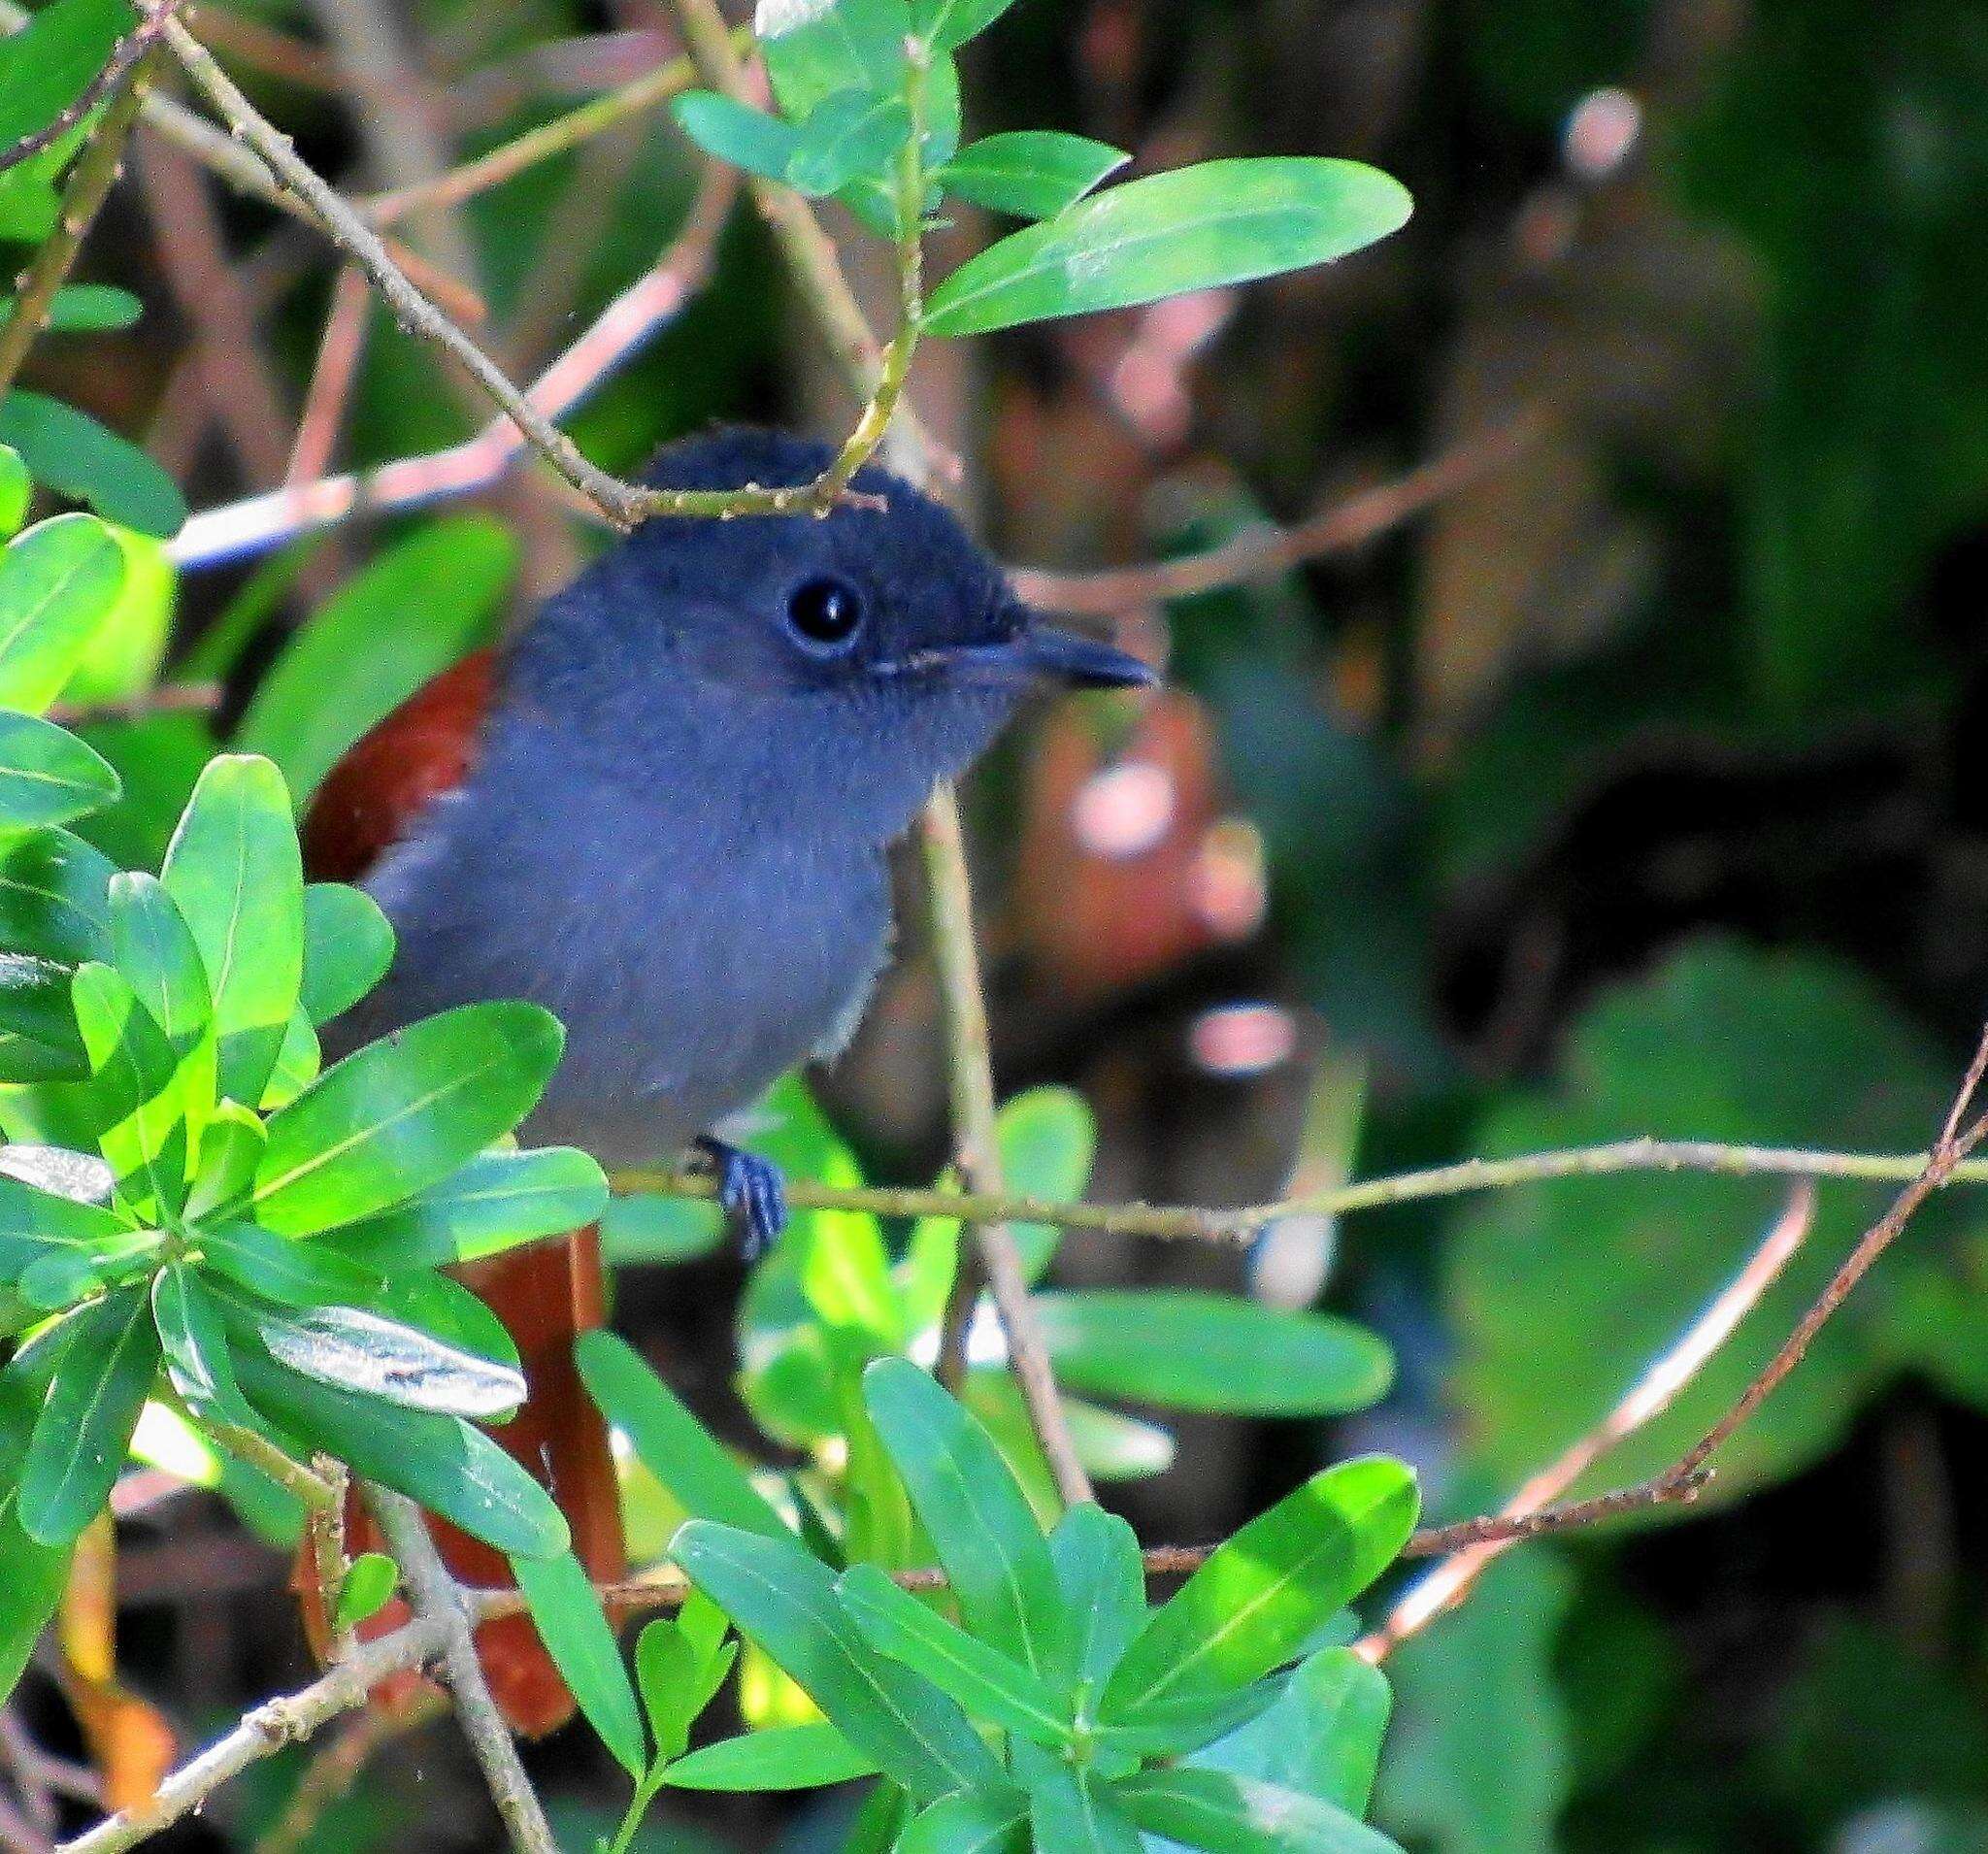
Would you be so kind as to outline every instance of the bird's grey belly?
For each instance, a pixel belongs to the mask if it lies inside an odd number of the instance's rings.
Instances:
[[[632,885],[617,895],[543,869],[494,869],[446,853],[444,844],[415,844],[388,859],[370,886],[395,926],[401,946],[388,981],[339,1026],[347,1045],[450,1006],[481,999],[523,998],[551,1009],[567,1028],[565,1055],[521,1136],[529,1144],[578,1144],[610,1166],[666,1162],[753,1102],[782,1072],[812,1055],[833,1053],[854,1027],[885,957],[890,934],[887,878],[879,856],[860,852],[830,868],[788,856],[778,871],[723,874],[752,905],[733,907],[703,885],[644,884],[637,909]],[[532,881],[541,891],[527,911],[496,890],[509,881]],[[523,910],[534,922],[529,942],[508,927]]]

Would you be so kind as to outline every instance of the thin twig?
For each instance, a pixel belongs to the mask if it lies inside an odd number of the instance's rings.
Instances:
[[[120,170],[123,146],[157,69],[158,49],[149,43],[109,104],[68,177],[54,228],[35,251],[7,319],[0,323],[0,399],[9,391],[46,321],[56,293],[75,262],[86,234]],[[156,17],[164,30],[174,25],[170,14],[162,11]]]
[[[965,1222],[1041,1223],[1101,1234],[1246,1246],[1271,1222],[1294,1216],[1328,1216],[1543,1182],[1631,1174],[1697,1174],[1887,1182],[1912,1181],[1926,1169],[1930,1154],[1887,1154],[1639,1138],[1589,1146],[1558,1148],[1495,1160],[1476,1159],[1377,1177],[1236,1209],[1142,1203],[1075,1204],[1025,1196],[934,1188],[837,1187],[795,1178],[788,1183],[788,1198],[796,1208],[852,1210],[889,1217],[954,1216]],[[714,1197],[717,1185],[707,1177],[673,1171],[630,1168],[610,1175],[615,1190],[696,1198]],[[1988,1183],[1988,1160],[1954,1165],[1942,1182],[1956,1185]]]
[[[1334,503],[1293,527],[1253,529],[1219,546],[1173,560],[1099,572],[1071,574],[1039,569],[1015,569],[1010,575],[1022,598],[1047,611],[1105,615],[1276,576],[1310,559],[1363,546],[1518,457],[1540,438],[1546,422],[1542,410],[1535,407],[1492,430],[1467,438],[1402,476]]]
[[[961,1176],[978,1191],[998,1192],[1002,1185],[988,1030],[959,815],[950,788],[942,787],[927,808],[922,825],[933,917],[933,933],[947,1029],[956,1161]],[[1029,1295],[1017,1247],[1005,1222],[979,1223],[977,1249],[1008,1341],[1011,1359],[1039,1441],[1064,1503],[1088,1504],[1095,1497],[1076,1447]]]
[[[1813,1184],[1804,1181],[1791,1192],[1788,1203],[1751,1257],[1722,1291],[1712,1298],[1680,1338],[1657,1359],[1605,1419],[1521,1486],[1498,1516],[1508,1521],[1526,1519],[1559,1499],[1598,1459],[1663,1413],[1723,1345],[1778,1278],[1803,1244],[1811,1226],[1815,1202]],[[1508,1538],[1474,1544],[1452,1554],[1412,1584],[1393,1606],[1382,1624],[1356,1645],[1375,1665],[1438,1616],[1459,1604],[1489,1565],[1517,1539]]]
[[[400,511],[487,487],[501,479],[527,447],[513,421],[500,417],[473,438],[439,451],[394,461],[372,470],[302,482],[194,513],[167,547],[181,568],[214,565],[260,552],[360,513]],[[652,268],[629,286],[536,381],[527,396],[549,419],[564,416],[679,315],[708,276],[718,236],[738,183],[731,170],[713,166],[678,238]]]
[[[308,483],[324,475],[333,455],[365,345],[371,298],[363,273],[349,263],[339,269],[306,396],[283,475],[283,482],[288,488]]]
[[[369,1485],[367,1495],[404,1576],[410,1603],[417,1618],[434,1621],[441,1633],[441,1659],[458,1717],[517,1854],[558,1854],[557,1845],[537,1796],[521,1766],[513,1738],[491,1695],[478,1656],[470,1611],[462,1589],[445,1568],[418,1508],[405,1497]]]
[[[372,1687],[391,1674],[423,1666],[440,1650],[446,1630],[438,1620],[419,1618],[386,1636],[361,1646],[348,1659],[294,1695],[269,1701],[251,1710],[223,1738],[169,1775],[145,1804],[109,1817],[63,1846],[59,1854],[119,1854],[198,1809],[215,1790],[258,1761],[288,1745],[305,1740],[330,1720],[364,1704]]]

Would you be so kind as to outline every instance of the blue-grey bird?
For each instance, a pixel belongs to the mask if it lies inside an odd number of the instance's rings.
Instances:
[[[399,947],[388,978],[335,1029],[347,1046],[465,1001],[523,997],[554,1010],[568,1029],[564,1059],[522,1137],[584,1147],[609,1166],[669,1162],[695,1143],[717,1165],[723,1199],[751,1245],[777,1237],[784,1215],[777,1174],[724,1138],[728,1122],[796,1062],[834,1055],[854,1030],[892,944],[888,853],[938,783],[967,769],[1038,681],[1122,687],[1153,680],[1137,657],[1048,625],[1019,601],[998,566],[942,505],[874,466],[855,479],[857,497],[825,515],[651,520],[617,543],[542,608],[502,653],[458,666],[369,734],[324,782],[305,824],[314,874],[363,881],[392,920]],[[599,1319],[599,1253],[591,1231],[480,1265],[468,1277],[518,1338],[532,1397],[499,1439],[552,1484],[595,1574],[610,1575],[620,1552],[605,1440],[572,1378],[571,1339]],[[830,461],[824,446],[743,429],[683,443],[664,452],[646,480],[662,488],[806,484]],[[517,1679],[490,1666],[514,1722],[538,1730],[563,1716],[564,1692],[525,1633]],[[503,1580],[461,1540],[458,1574]]]

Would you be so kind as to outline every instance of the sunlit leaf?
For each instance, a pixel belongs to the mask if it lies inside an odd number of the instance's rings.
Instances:
[[[61,823],[115,801],[120,784],[114,769],[98,754],[70,732],[37,716],[0,709],[0,829],[23,829]]]
[[[396,1207],[325,1235],[319,1244],[366,1266],[389,1272],[480,1260],[525,1242],[581,1228],[602,1215],[609,1192],[598,1163],[573,1147],[486,1151]]]
[[[1145,1770],[1123,1779],[1113,1787],[1119,1803],[1141,1829],[1215,1854],[1401,1854],[1393,1841],[1329,1803],[1287,1789],[1215,1771],[1184,1768]]]
[[[112,609],[125,576],[124,556],[113,533],[97,517],[77,513],[42,522],[11,541],[0,554],[0,707],[39,713],[63,689],[92,634]]]
[[[664,1780],[674,1788],[708,1791],[786,1791],[822,1787],[873,1775],[878,1768],[875,1760],[857,1749],[831,1724],[819,1722],[771,1728],[716,1741],[679,1760],[671,1767]]]
[[[378,1552],[363,1552],[352,1559],[340,1585],[333,1614],[333,1628],[341,1633],[353,1630],[381,1609],[392,1597],[399,1581],[399,1567],[391,1557]]]

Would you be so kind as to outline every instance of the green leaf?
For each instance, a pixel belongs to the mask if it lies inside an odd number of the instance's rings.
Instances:
[[[61,823],[115,801],[120,784],[114,769],[97,753],[68,731],[37,716],[0,710],[0,829],[23,829]]]
[[[735,167],[766,179],[782,180],[801,146],[801,133],[791,124],[725,95],[709,91],[689,91],[674,99],[670,111],[683,131],[699,148]]]
[[[346,1057],[270,1119],[254,1197],[257,1221],[283,1234],[307,1234],[366,1218],[445,1178],[484,1146],[512,1130],[534,1106],[558,1059],[564,1033],[549,1012],[521,1002],[466,1005],[425,1019]]]
[[[26,1308],[39,1312],[59,1311],[85,1298],[104,1284],[93,1259],[74,1252],[57,1250],[39,1257],[21,1272],[13,1288]]]
[[[1141,1712],[1172,1699],[1238,1691],[1288,1660],[1319,1627],[1368,1585],[1392,1562],[1413,1527],[1418,1506],[1413,1476],[1406,1467],[1385,1457],[1370,1455],[1324,1470],[1222,1543],[1166,1605],[1152,1615],[1121,1660],[1102,1695],[1101,1714],[1109,1723],[1139,1724]]]
[[[328,1305],[369,1304],[383,1283],[381,1275],[319,1243],[297,1241],[246,1222],[214,1220],[202,1225],[199,1236],[199,1252],[212,1267],[233,1281],[282,1306],[305,1308]]]
[[[47,1400],[37,1417],[21,1466],[17,1502],[19,1523],[31,1539],[50,1547],[69,1544],[104,1506],[124,1460],[133,1429],[155,1377],[160,1356],[146,1292],[128,1288],[90,1305],[68,1321],[71,1331]]]
[[[895,1843],[894,1854],[1028,1854],[1029,1803],[1017,1792],[1006,1788],[945,1797],[922,1809]]]
[[[16,389],[0,400],[0,441],[19,452],[35,479],[65,495],[87,502],[101,516],[148,535],[168,539],[183,525],[187,510],[177,483],[144,451],[76,409],[37,393]]]
[[[1140,1709],[1133,1723],[1104,1725],[1096,1737],[1100,1749],[1122,1756],[1128,1765],[1151,1758],[1178,1759],[1231,1738],[1256,1721],[1279,1697],[1280,1681],[1259,1680],[1231,1693],[1217,1694],[1197,1690],[1155,1701]]]
[[[1055,1849],[1057,1854],[1142,1854],[1143,1845],[1136,1826],[1118,1805],[1111,1788],[1093,1771],[1076,1770],[1042,1753],[1025,1761],[1017,1757],[1016,1773],[1029,1792],[1029,1817],[1037,1849]]]
[[[1046,1540],[1015,1478],[980,1423],[925,1373],[903,1359],[881,1359],[864,1373],[864,1401],[937,1550],[967,1627],[1044,1680],[1057,1680],[1068,1672],[1067,1625]]]
[[[575,1344],[576,1363],[589,1393],[608,1419],[626,1434],[638,1458],[692,1515],[783,1542],[791,1540],[791,1533],[733,1460],[677,1396],[618,1336],[598,1329],[581,1335]]]
[[[1143,1563],[1137,1536],[1128,1521],[1091,1503],[1070,1506],[1049,1536],[1048,1548],[1066,1614],[1071,1618],[1075,1669],[1080,1677],[1101,1688],[1144,1621],[1146,1609]]]
[[[662,1617],[646,1625],[638,1639],[635,1657],[638,1691],[653,1736],[658,1764],[668,1764],[681,1755],[686,1747],[692,1723],[705,1703],[701,1693],[703,1669],[699,1652],[688,1634],[674,1620]]]
[[[88,641],[74,673],[61,693],[65,701],[78,704],[115,704],[136,702],[155,686],[165,651],[177,596],[177,568],[163,542],[120,525],[112,530],[123,555],[125,579],[107,616]],[[122,724],[129,730],[143,730],[146,721],[175,721],[197,738],[208,738],[204,720],[194,715],[152,715]],[[189,778],[177,799],[182,801],[193,782]]]
[[[426,1334],[458,1350],[514,1371],[521,1369],[517,1342],[502,1319],[465,1285],[447,1275],[427,1270],[394,1275],[379,1284],[370,1304],[374,1310]],[[314,1239],[310,1246],[323,1246],[326,1239]]]
[[[844,1573],[836,1586],[839,1598],[867,1639],[877,1650],[919,1671],[953,1697],[974,1718],[1052,1747],[1069,1744],[1074,1712],[1069,1699],[1005,1653],[960,1629],[898,1585],[875,1564],[860,1564]]]
[[[0,557],[0,707],[39,713],[62,691],[92,634],[113,609],[125,577],[124,555],[112,532],[95,516],[74,513],[41,522],[9,543]]]
[[[33,493],[33,482],[24,463],[11,447],[0,446],[0,538],[14,537],[25,521]]]
[[[119,38],[132,26],[134,16],[126,0],[54,0],[31,18],[19,32],[0,42],[0,147],[6,147],[43,130],[78,99],[107,60]]]
[[[492,1422],[506,1420],[525,1399],[527,1385],[521,1373],[439,1341],[422,1331],[359,1308],[337,1306],[291,1312],[257,1306],[248,1314],[264,1348],[281,1364],[308,1378],[414,1410]]]
[[[902,99],[892,96],[879,97],[865,91],[845,91],[825,99],[808,117],[787,166],[786,181],[797,190],[813,198],[832,194],[858,178],[881,179],[895,154],[911,138],[912,125],[910,111]]]
[[[788,0],[761,0],[755,11],[755,30],[775,95],[782,112],[794,122],[804,121],[824,99],[842,90],[860,89],[893,96],[904,93],[910,16],[904,0],[836,0],[830,8],[798,7]],[[806,22],[794,23],[797,13]]]
[[[217,756],[203,772],[167,851],[160,879],[193,934],[206,967],[219,1044],[218,1084],[221,1094],[248,1105],[258,1104],[277,1061],[299,993],[302,959],[302,865],[286,789],[278,771],[267,760],[236,755]]]
[[[300,1002],[286,1022],[277,1057],[256,1106],[265,1113],[270,1113],[295,1100],[318,1076],[321,1066],[321,1044]]]
[[[0,842],[0,945],[71,967],[91,959],[111,957],[107,886],[116,869],[102,853],[66,831],[54,829]]]
[[[1049,219],[1080,200],[1131,158],[1125,152],[1088,138],[1049,131],[1022,131],[986,136],[964,149],[936,176],[946,190],[991,210],[1032,219]]]
[[[1115,1796],[1139,1828],[1214,1854],[1401,1854],[1395,1843],[1331,1804],[1288,1789],[1215,1771],[1186,1767],[1140,1771],[1114,1785]]]
[[[1060,1383],[1076,1391],[1214,1413],[1294,1415],[1338,1414],[1371,1406],[1386,1393],[1394,1375],[1391,1350],[1381,1339],[1349,1321],[1191,1290],[1102,1290],[1039,1294],[1032,1302]]]
[[[237,1384],[229,1352],[223,1308],[193,1266],[178,1260],[161,1269],[153,1278],[151,1293],[152,1315],[172,1386],[198,1410],[206,1407],[230,1422],[248,1424],[253,1420]]]
[[[399,1581],[399,1566],[390,1556],[369,1550],[352,1559],[340,1585],[333,1615],[333,1627],[338,1634],[351,1631],[380,1611],[393,1596]]]
[[[188,1218],[201,1219],[221,1206],[240,1201],[248,1193],[266,1140],[262,1117],[233,1101],[219,1101],[202,1133],[197,1170],[186,1207]]]
[[[303,950],[300,999],[311,1021],[320,1026],[354,1005],[377,985],[390,965],[395,947],[392,927],[377,903],[362,890],[341,883],[311,883],[303,889]]]
[[[1273,1783],[1323,1800],[1356,1816],[1366,1813],[1392,1702],[1386,1675],[1348,1647],[1319,1649],[1297,1666],[1271,1707],[1197,1754],[1195,1765]]]
[[[570,1548],[570,1534],[558,1508],[543,1487],[492,1440],[462,1420],[407,1408],[320,1383],[282,1367],[251,1342],[235,1352],[238,1380],[250,1403],[306,1449],[321,1448],[348,1464],[355,1473],[408,1495],[499,1551],[517,1556],[549,1557]]]
[[[0,1082],[85,1079],[89,1067],[71,1002],[72,968],[22,954],[0,953]]]
[[[264,754],[280,768],[300,807],[349,746],[422,686],[488,638],[497,610],[516,573],[520,546],[509,528],[490,514],[467,513],[432,520],[387,548],[339,588],[305,623],[260,683],[234,738],[241,750]]]
[[[878,1762],[851,1744],[836,1727],[823,1721],[774,1727],[716,1741],[671,1765],[664,1780],[669,1786],[690,1790],[734,1792],[805,1790],[851,1781],[877,1773]]]
[[[156,878],[142,873],[120,873],[113,877],[108,891],[113,955],[116,971],[129,982],[142,1005],[182,1056],[199,1041],[213,1018],[205,966],[193,935],[165,888]]]
[[[182,1210],[187,1196],[187,1134],[176,1053],[121,974],[94,961],[78,969],[71,983],[78,1025],[90,1062],[100,1128],[99,1144],[122,1190],[142,1216]]]
[[[480,1260],[526,1242],[582,1228],[602,1215],[609,1198],[606,1179],[595,1160],[572,1147],[486,1151],[395,1208],[322,1236],[318,1244],[372,1269],[394,1272]]]
[[[722,1606],[738,1626],[799,1684],[851,1743],[876,1759],[880,1769],[923,1800],[999,1782],[1000,1768],[957,1705],[924,1676],[874,1653],[837,1600],[832,1573],[795,1544],[699,1518],[679,1529],[671,1554],[696,1584]]]
[[[123,289],[108,285],[84,283],[61,285],[50,301],[45,325],[49,331],[56,333],[116,331],[132,326],[143,315],[143,305],[137,297]],[[0,319],[11,318],[17,299],[0,294]]]
[[[12,1694],[60,1599],[67,1580],[70,1553],[67,1545],[50,1547],[31,1539],[18,1524],[16,1503],[10,1490],[0,1494],[0,1705]]]
[[[935,50],[947,52],[987,29],[1012,4],[1014,0],[911,0],[911,29]]]
[[[134,1238],[144,1235],[114,1209],[45,1191],[9,1176],[0,1176],[0,1278],[12,1277],[41,1253],[56,1248],[112,1258],[127,1251]]]
[[[577,1558],[569,1551],[550,1558],[514,1558],[511,1564],[540,1637],[581,1710],[615,1759],[640,1782],[647,1768],[647,1745],[638,1702],[601,1601]]]
[[[1376,170],[1346,160],[1290,157],[1219,160],[1128,182],[1069,209],[1054,220],[1017,232],[985,249],[951,273],[927,301],[926,332],[953,336],[979,333],[1043,319],[1121,308],[1287,272],[1345,255],[1398,229],[1409,216],[1409,196],[1398,182]]]

